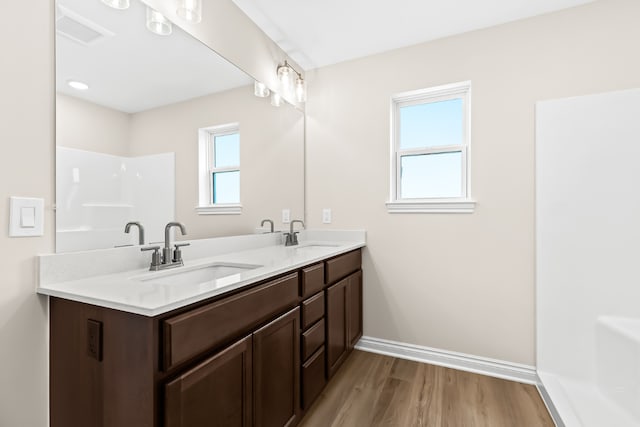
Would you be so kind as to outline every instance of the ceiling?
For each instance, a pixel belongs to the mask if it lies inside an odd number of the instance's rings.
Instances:
[[[385,0],[233,0],[258,26],[297,62],[305,69],[311,69],[470,31],[589,3],[594,0]]]
[[[58,28],[61,24],[60,19],[66,16],[77,22],[97,28],[109,34],[89,44],[80,43],[56,32],[56,87],[59,92],[127,113],[133,113],[250,84],[254,81],[243,72],[204,45],[175,26],[170,36],[159,36],[148,31],[145,26],[146,7],[137,0],[132,0],[130,9],[122,11],[113,9],[105,5],[99,0],[56,0],[56,19]],[[67,86],[67,80],[77,80],[89,84],[89,90],[78,91]]]

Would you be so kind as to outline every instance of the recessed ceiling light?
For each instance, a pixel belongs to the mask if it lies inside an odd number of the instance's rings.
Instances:
[[[85,83],[78,81],[71,80],[67,81],[67,83],[69,86],[77,90],[85,90],[89,89],[89,86]]]

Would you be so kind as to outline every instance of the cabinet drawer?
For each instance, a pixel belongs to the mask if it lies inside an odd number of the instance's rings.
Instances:
[[[361,267],[361,250],[359,249],[354,251],[347,253],[326,261],[326,268],[325,272],[326,276],[326,283],[331,284],[362,268]]]
[[[191,311],[175,316],[163,321],[163,368],[167,370],[207,350],[222,344],[248,331],[277,314],[295,305],[298,301],[298,273],[291,274],[229,297],[225,298]]]
[[[301,280],[301,297],[306,298],[320,291],[324,288],[324,263],[321,263],[302,269]]]
[[[324,319],[322,319],[308,330],[302,334],[302,360],[304,361],[308,359],[318,348],[324,344],[325,340],[325,324]]]
[[[324,316],[324,292],[320,292],[312,297],[302,302],[302,330],[306,330],[308,328]]]
[[[304,410],[308,409],[323,389],[326,383],[324,349],[321,348],[302,366],[302,404]]]

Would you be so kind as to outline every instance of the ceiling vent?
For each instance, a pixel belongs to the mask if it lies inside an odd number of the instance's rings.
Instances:
[[[86,46],[92,45],[101,40],[114,35],[112,32],[85,18],[63,6],[57,5],[56,29],[56,33]]]

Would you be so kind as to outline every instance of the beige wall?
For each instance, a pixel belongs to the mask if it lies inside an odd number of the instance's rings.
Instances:
[[[58,93],[56,97],[56,144],[63,147],[80,149],[119,156],[129,156],[129,127],[130,115],[122,112],[69,96]]]
[[[3,13],[12,17],[26,17],[30,19],[6,19],[0,27],[0,51],[3,55],[0,70],[0,137],[3,153],[0,159],[0,260],[2,258],[0,280],[0,427],[40,427],[48,425],[48,348],[47,299],[35,295],[35,254],[53,251],[53,221],[52,206],[54,166],[53,116],[54,105],[52,4],[48,1],[39,0],[35,2],[3,2]],[[45,237],[8,238],[9,196],[39,197],[45,199]]]
[[[640,37],[640,3],[635,0],[608,0],[565,11],[415,46],[308,72],[307,137],[308,216],[311,227],[321,227],[321,208],[333,208],[333,228],[366,228],[368,244],[364,259],[365,289],[365,335],[514,362],[534,365],[534,105],[536,101],[640,86],[640,58],[636,54]],[[390,96],[394,93],[466,80],[472,80],[472,196],[478,201],[475,214],[387,214],[385,206],[389,191],[389,136]]]
[[[2,273],[0,281],[0,427],[44,427],[48,425],[48,346],[47,301],[35,294],[36,278],[34,256],[39,253],[51,253],[54,249],[54,221],[53,214],[55,145],[54,140],[54,110],[55,106],[53,0],[36,0],[27,2],[11,2],[3,5],[3,12],[10,17],[26,17],[30,19],[7,19],[0,29],[0,50],[3,56],[0,71],[0,136],[5,152],[0,161],[0,222],[0,256],[2,260]],[[33,238],[8,238],[9,196],[41,197],[45,199],[45,236]],[[282,54],[266,36],[253,28],[251,37],[252,49],[239,51],[233,59],[239,67],[249,70],[247,64],[262,70],[274,70]],[[231,16],[215,16],[210,27],[230,28],[225,38],[219,41],[218,48],[227,51],[238,45],[229,38],[254,24],[245,16],[235,13]],[[256,51],[263,51],[256,59]]]
[[[271,218],[280,230],[285,226],[281,223],[281,212],[284,207],[290,209],[292,218],[302,218],[304,206],[304,118],[302,113],[288,105],[277,108],[271,106],[269,100],[255,97],[252,86],[239,88],[224,92],[131,115],[130,152],[133,156],[165,152],[176,152],[176,219],[187,224],[189,239],[252,233],[263,218]],[[241,174],[241,202],[243,208],[241,215],[198,215],[194,209],[198,204],[198,128],[236,123],[240,125]]]

